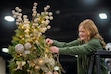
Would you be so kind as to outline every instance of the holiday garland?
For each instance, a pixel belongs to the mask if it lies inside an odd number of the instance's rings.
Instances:
[[[48,4],[45,8],[44,6],[44,11],[40,13],[38,13],[36,9],[37,7],[37,3],[34,3],[34,5],[32,11],[32,17],[33,17],[31,21],[30,22],[27,16],[28,15],[24,15],[21,13],[22,11],[23,10],[18,7],[16,7],[15,10],[12,10],[13,17],[16,19],[16,24],[18,28],[15,31],[16,34],[13,37],[12,41],[12,45],[9,46],[9,54],[11,54],[13,58],[9,61],[9,65],[10,71],[11,74],[61,74],[61,70],[63,70],[59,62],[59,58],[58,54],[53,54],[49,51],[49,47],[50,47],[45,41],[45,35],[42,34],[46,32],[46,30],[52,28],[48,25],[50,22],[50,20],[53,20],[52,12],[49,12],[47,11],[50,7]]]

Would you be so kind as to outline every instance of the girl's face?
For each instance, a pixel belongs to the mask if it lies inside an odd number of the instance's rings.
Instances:
[[[84,30],[83,26],[80,26],[79,29],[79,37],[80,39],[85,41],[86,42],[88,38],[88,33],[87,35],[85,28]]]

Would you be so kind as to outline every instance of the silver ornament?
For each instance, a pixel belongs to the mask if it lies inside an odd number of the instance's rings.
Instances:
[[[29,43],[26,43],[24,44],[24,48],[27,50],[31,49],[32,46],[31,43],[27,42]]]
[[[21,44],[17,44],[15,47],[15,51],[18,53],[23,53],[24,51],[24,46]]]

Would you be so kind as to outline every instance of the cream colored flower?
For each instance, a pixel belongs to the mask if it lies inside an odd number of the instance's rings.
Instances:
[[[23,15],[23,17],[24,19],[28,17],[27,15]]]
[[[41,15],[44,15],[46,13],[42,12],[41,11]]]
[[[45,6],[49,9],[50,7],[50,5]]]
[[[47,25],[51,22],[48,20],[47,20],[45,21],[45,25]]]
[[[39,5],[35,2],[34,5],[35,6]]]
[[[19,25],[21,23],[17,22],[16,21],[16,25]]]
[[[51,12],[49,12],[49,16],[52,16],[54,14]]]
[[[49,18],[49,16],[44,17],[48,20]]]
[[[22,13],[19,13],[19,16],[22,17]]]
[[[20,11],[18,10],[21,8],[17,7],[15,9],[16,11]]]
[[[52,27],[48,25],[47,28],[48,29],[50,29]]]
[[[53,18],[54,17],[50,16],[50,20],[53,20]]]

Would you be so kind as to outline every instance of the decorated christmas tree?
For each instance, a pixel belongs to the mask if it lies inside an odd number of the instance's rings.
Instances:
[[[14,35],[11,43],[12,43],[9,47],[9,54],[11,54],[13,58],[9,61],[9,65],[10,73],[13,74],[61,74],[61,70],[63,70],[60,63],[59,62],[59,55],[57,54],[52,54],[49,49],[50,45],[48,45],[45,41],[45,37],[44,33],[48,30],[46,29],[50,29],[49,22],[50,24],[50,20],[53,20],[52,12],[48,12],[48,10],[50,7],[48,4],[45,8],[44,6],[44,11],[40,13],[38,13],[36,9],[37,7],[37,3],[34,3],[34,5],[32,11],[32,17],[31,22],[28,18],[27,15],[23,15],[22,13],[22,9],[21,9],[18,7],[16,7],[14,11],[13,9],[12,12],[13,16],[16,20],[17,29],[15,31],[15,35]]]

